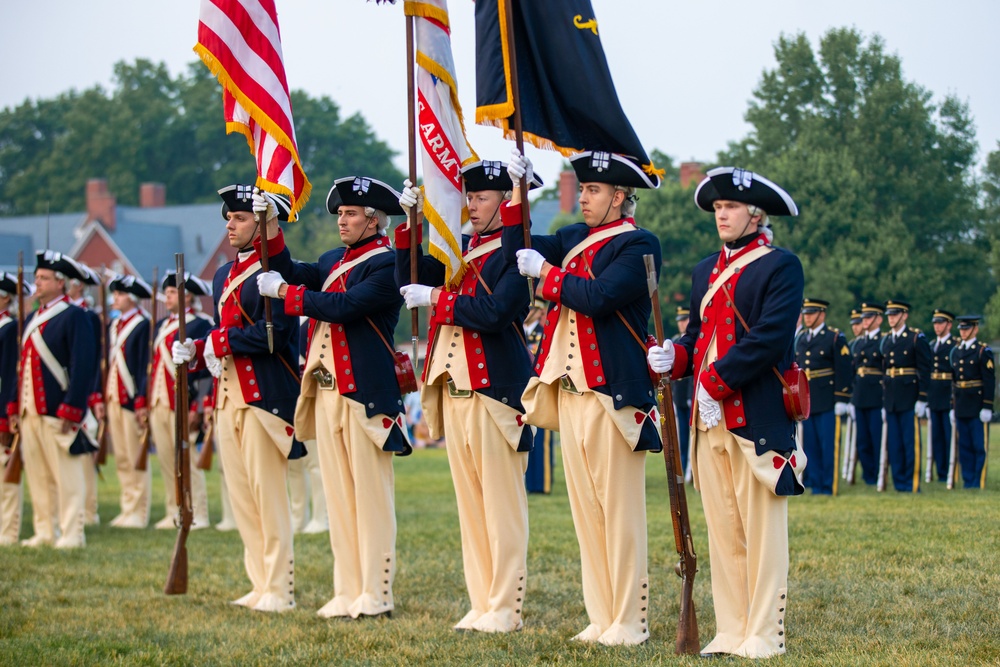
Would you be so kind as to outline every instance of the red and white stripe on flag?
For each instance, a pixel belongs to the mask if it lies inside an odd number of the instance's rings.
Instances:
[[[462,259],[461,228],[468,217],[461,167],[479,159],[467,141],[458,96],[455,69],[451,51],[450,30],[446,0],[408,0],[404,5],[405,14],[416,17],[417,113],[418,133],[423,149],[421,153],[425,197],[424,214],[430,223],[429,253],[445,265],[447,283],[454,284],[460,279],[466,268]]]
[[[194,49],[223,86],[224,116],[228,133],[238,132],[244,135],[257,162],[258,186],[267,191],[288,195],[291,201],[291,220],[310,197],[311,187],[300,162],[295,136],[290,96],[284,69],[279,28],[274,0],[201,0],[197,43]]]

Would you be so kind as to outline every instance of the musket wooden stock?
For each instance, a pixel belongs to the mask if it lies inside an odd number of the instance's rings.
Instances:
[[[176,364],[175,388],[175,486],[179,517],[179,530],[164,592],[169,595],[186,593],[188,580],[188,559],[186,543],[193,519],[193,511],[191,501],[190,455],[188,436],[188,372],[187,363]],[[187,339],[185,314],[186,294],[186,278],[183,252],[175,254],[177,265],[177,296],[181,311],[178,318],[177,341],[183,342]]]
[[[157,301],[157,294],[158,270],[154,266],[151,298],[147,369],[147,384],[146,393],[147,415],[146,426],[143,432],[140,453],[135,464],[135,469],[143,472],[147,470],[151,435],[150,413],[152,399],[153,385],[153,358],[155,350],[155,332]]]
[[[199,470],[208,471],[212,469],[214,438],[214,420],[210,421],[204,420],[205,428],[202,446],[196,465]]]
[[[261,246],[260,255],[261,268],[264,273],[269,272],[269,251],[266,224],[267,211],[255,213],[255,220],[258,226]],[[267,337],[269,353],[273,354],[274,350],[272,306],[270,297],[263,297],[264,303],[265,325]],[[182,304],[182,312],[184,307]]]
[[[697,572],[697,557],[693,544],[684,481],[684,472],[681,466],[679,442],[671,388],[667,377],[661,374],[657,389],[657,395],[661,416],[661,433],[670,504],[670,508],[676,549],[680,558],[674,569],[682,581],[682,586],[675,652],[679,654],[696,654],[700,652],[700,642],[693,596],[694,579]],[[652,305],[655,333],[658,345],[664,338],[662,317],[658,296],[657,276],[652,255],[644,255],[647,274],[647,281]]]
[[[23,336],[25,320],[24,281],[23,251],[18,251],[18,266],[16,292],[17,310],[17,347],[16,376],[20,382],[21,374],[21,357],[23,346]],[[10,454],[6,463],[4,474],[4,483],[13,484],[20,484],[23,465],[23,459],[21,453],[19,431],[11,438]]]

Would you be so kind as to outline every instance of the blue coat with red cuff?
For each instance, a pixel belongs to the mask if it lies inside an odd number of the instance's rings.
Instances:
[[[3,310],[0,314],[0,433],[9,433],[10,429],[7,417],[9,406],[13,405],[16,409],[18,397],[17,358],[18,354],[17,317]]]
[[[239,302],[249,319],[238,309],[220,311],[219,299],[223,293],[234,262],[229,262],[217,270],[213,280],[213,294],[215,298],[215,325],[205,340],[198,342],[198,357],[202,358],[204,345],[214,345],[220,360],[225,356],[232,355],[239,375],[244,399],[248,405],[271,413],[292,425],[300,386],[297,344],[299,323],[298,317],[287,315],[278,301],[272,309],[274,353],[269,353],[264,311],[264,298],[260,295],[256,280],[259,269],[247,278],[238,289]],[[269,241],[270,262],[290,262],[290,255],[284,244],[283,234],[279,235]],[[306,454],[305,445],[294,439],[289,459],[298,459]],[[254,244],[256,251],[244,264],[252,264],[260,255],[259,238]]]
[[[554,266],[542,287],[543,298],[572,309],[592,323],[592,327],[581,322],[581,354],[589,388],[611,397],[616,410],[629,406],[649,412],[656,404],[656,396],[646,358],[646,339],[651,307],[643,255],[652,255],[658,272],[661,262],[660,242],[653,234],[641,229],[617,235],[585,251],[585,263],[579,267],[560,268],[567,253],[591,234],[606,227],[591,228],[582,222],[562,228],[550,236],[531,235],[532,247]],[[524,247],[520,205],[505,204],[501,208],[503,223],[503,251],[510,266],[516,267],[516,252]],[[636,450],[659,451],[663,446],[654,426],[642,432]],[[550,342],[546,335],[535,371],[539,371]],[[548,314],[546,332],[555,327],[556,315],[553,308]],[[608,223],[613,225],[631,220]]]
[[[322,291],[323,284],[336,267],[378,247],[390,247],[386,236],[374,235],[348,248],[342,247],[324,253],[315,264],[295,262],[285,257],[275,257],[270,268],[279,272],[289,285],[284,304],[284,313],[294,317],[303,316],[335,324],[329,342],[337,371],[336,387],[340,394],[365,406],[366,416],[385,415],[395,416],[405,411],[395,372],[394,357],[385,343],[391,345],[403,300],[393,278],[394,254],[390,252],[376,254],[350,270],[327,291]],[[393,431],[383,450],[410,454],[410,448],[402,434]],[[326,341],[312,341],[317,345],[327,345]]]
[[[110,387],[106,388],[105,401],[112,391],[116,392],[121,408],[132,411],[146,407],[147,403],[147,381],[149,337],[150,333],[149,320],[140,313],[135,313],[133,317],[142,318],[142,322],[136,325],[124,343],[124,354],[127,367],[134,381],[135,393],[133,397],[129,398],[123,382],[119,379],[117,387]],[[109,352],[109,364],[115,364],[115,349],[111,348]],[[118,318],[109,326],[112,332],[118,324]],[[114,340],[110,331],[108,337],[109,341]],[[108,378],[112,377],[108,368]]]
[[[749,327],[749,332],[743,327],[721,289],[717,291],[705,312],[708,321],[702,320],[701,303],[708,290],[711,278],[721,272],[726,264],[724,253],[715,253],[702,260],[693,270],[689,327],[677,344],[675,361],[671,375],[675,379],[694,373],[696,387],[700,383],[714,399],[720,401],[727,430],[754,443],[758,456],[770,450],[786,454],[794,449],[794,423],[785,412],[781,383],[771,368],[775,367],[782,373],[789,368],[794,359],[793,343],[796,323],[803,299],[804,277],[800,260],[788,250],[775,247],[772,251],[745,267],[727,282],[737,308]],[[718,360],[701,371],[701,363],[715,329]],[[763,241],[762,233],[737,241],[741,246],[733,255],[733,259]]]
[[[38,414],[57,417],[79,424],[82,420],[94,387],[94,378],[98,371],[98,358],[94,353],[96,346],[93,329],[86,312],[77,306],[70,305],[66,310],[41,325],[41,336],[59,364],[68,371],[68,385],[65,392],[36,352],[32,354],[33,366],[33,377],[42,377],[42,385],[35,388],[35,403]],[[75,455],[85,454],[96,450],[80,429],[68,453]],[[25,321],[26,329],[38,311],[28,316]],[[26,356],[27,344],[22,349],[22,357]],[[17,403],[13,407],[16,414]],[[9,406],[7,414],[12,414]]]
[[[466,357],[469,362],[470,377],[477,392],[524,413],[521,397],[532,373],[531,356],[527,349],[522,324],[528,313],[529,296],[525,280],[513,265],[508,264],[501,250],[496,250],[480,259],[474,259],[475,269],[470,265],[456,290],[442,292],[431,313],[428,349],[430,353],[434,332],[441,325],[457,326],[473,332],[474,338],[466,337]],[[418,283],[433,286],[442,286],[445,279],[445,266],[433,257],[425,256],[418,245]],[[408,233],[396,233],[396,283],[400,286],[410,284],[410,246]],[[532,444],[531,430],[524,428],[516,451],[530,451]],[[477,243],[487,243],[498,237],[500,231],[475,238]],[[463,253],[470,245],[474,238],[462,235]]]

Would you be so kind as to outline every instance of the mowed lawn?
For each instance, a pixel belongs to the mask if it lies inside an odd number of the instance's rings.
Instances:
[[[582,601],[578,552],[559,462],[552,496],[530,496],[529,571],[522,632],[501,636],[454,632],[450,627],[467,612],[456,507],[444,450],[417,450],[411,457],[396,460],[396,505],[398,521],[398,569],[395,582],[396,611],[392,620],[330,621],[314,614],[332,595],[332,560],[327,535],[295,536],[297,610],[283,615],[259,614],[227,603],[249,591],[238,534],[203,529],[189,539],[190,579],[188,595],[169,597],[161,593],[176,534],[172,531],[110,529],[106,524],[117,512],[117,482],[110,464],[100,485],[102,526],[87,530],[88,548],[73,552],[15,547],[0,548],[0,665],[216,665],[284,664],[307,665],[551,665],[702,664],[700,658],[674,656],[679,587],[661,455],[647,456],[651,641],[644,646],[607,648],[568,641],[588,624]],[[929,483],[917,497],[856,486],[843,488],[840,498],[801,496],[790,501],[791,564],[787,622],[788,653],[768,665],[1000,665],[1000,456],[993,455],[993,475],[987,491],[946,491],[943,484]],[[700,498],[687,486],[700,568],[694,590],[702,645],[714,635],[707,543]],[[208,476],[213,520],[220,518],[217,470]],[[162,516],[162,483],[153,460],[155,520]],[[31,536],[29,505],[21,537]]]

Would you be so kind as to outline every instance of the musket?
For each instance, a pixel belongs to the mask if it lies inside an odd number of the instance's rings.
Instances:
[[[186,363],[176,364],[175,388],[175,490],[178,507],[178,534],[164,591],[166,595],[186,594],[188,581],[188,558],[186,544],[193,519],[190,470],[190,446],[188,438],[188,368]],[[186,302],[184,258],[183,252],[175,254],[177,275],[176,285],[180,314],[178,318],[177,340],[182,342],[186,340],[186,321],[184,309]]]
[[[149,336],[148,346],[147,379],[146,399],[147,403],[147,422],[141,438],[142,442],[139,456],[135,464],[135,469],[143,472],[147,470],[149,452],[151,437],[151,428],[149,410],[151,402],[154,383],[153,372],[153,361],[155,349],[155,332],[157,301],[158,268],[154,267],[152,275]]]
[[[18,266],[16,292],[17,310],[17,368],[16,377],[20,379],[21,365],[21,357],[23,346],[23,336],[25,320],[24,283],[23,251],[18,251]],[[4,472],[4,483],[13,484],[19,484],[21,480],[23,461],[19,445],[20,441],[20,423],[12,440],[10,452]]]
[[[212,468],[214,439],[214,419],[212,420],[205,420],[205,429],[202,446],[196,465],[197,470],[210,471]]]
[[[107,385],[109,366],[108,330],[109,324],[107,314],[108,309],[107,300],[106,286],[103,270],[99,284],[99,296],[101,304],[100,319],[100,369],[101,391],[106,394],[108,390]],[[97,437],[98,443],[98,451],[94,462],[98,468],[106,463],[108,451],[107,416],[106,411],[104,418],[99,420]]]
[[[679,445],[672,395],[669,379],[661,374],[657,388],[657,399],[659,404],[662,440],[675,544],[680,560],[675,566],[675,571],[682,580],[682,586],[675,652],[679,654],[696,654],[700,652],[700,642],[693,596],[694,579],[697,572],[697,556],[693,545]],[[652,304],[655,334],[658,342],[664,339],[662,319],[658,295],[657,273],[652,255],[644,255],[648,288]]]

